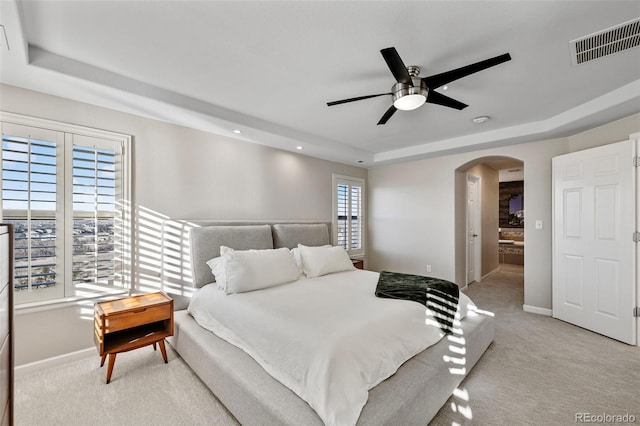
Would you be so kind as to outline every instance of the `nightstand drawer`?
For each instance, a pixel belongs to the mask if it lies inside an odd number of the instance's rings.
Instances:
[[[164,304],[162,305],[143,307],[125,312],[109,315],[104,318],[105,322],[105,333],[111,333],[117,331],[123,330],[142,325],[164,320],[169,320],[171,317],[171,304]]]

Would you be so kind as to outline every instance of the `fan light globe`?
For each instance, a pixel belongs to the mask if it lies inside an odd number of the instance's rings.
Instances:
[[[425,103],[427,99],[428,89],[422,80],[415,79],[413,83],[413,86],[402,83],[397,83],[392,87],[393,99],[393,106],[398,110],[407,111],[417,109]]]
[[[394,101],[393,105],[399,110],[407,111],[417,109],[425,103],[426,99],[425,95],[419,94],[409,94],[399,98]]]

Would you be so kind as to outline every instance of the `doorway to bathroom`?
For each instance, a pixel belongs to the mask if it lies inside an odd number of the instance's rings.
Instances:
[[[524,163],[516,158],[500,156],[480,157],[463,165],[456,170],[456,281],[463,287],[471,283],[481,283],[483,279],[498,271],[516,275],[513,279],[524,285],[524,252],[525,248],[524,227],[525,222]]]
[[[498,254],[499,269],[506,271],[524,273],[525,236],[524,231],[525,218],[524,201],[524,173],[522,164],[514,164],[498,170],[499,182],[499,193]]]

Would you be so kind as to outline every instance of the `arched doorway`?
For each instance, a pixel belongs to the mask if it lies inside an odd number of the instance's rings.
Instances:
[[[524,273],[524,205],[523,200],[524,162],[516,158],[503,156],[488,156],[475,159],[462,165],[455,170],[455,249],[456,255],[455,270],[456,282],[464,288],[471,282],[481,282],[482,278],[501,268],[508,268],[515,272]],[[501,186],[512,188],[510,193],[501,193]]]

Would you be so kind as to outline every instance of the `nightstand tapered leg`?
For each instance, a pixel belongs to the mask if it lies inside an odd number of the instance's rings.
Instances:
[[[107,354],[103,354],[101,357],[101,360],[100,367],[103,367]]]
[[[159,341],[158,342],[159,346],[165,363],[168,363],[166,351],[164,339]]]
[[[155,343],[154,341],[153,346],[154,352],[156,349],[156,341]]]
[[[109,385],[110,381],[116,357],[116,353],[110,353],[109,356],[108,368],[106,382]]]

